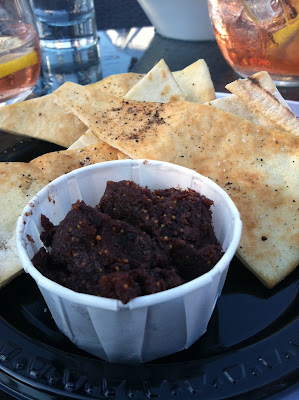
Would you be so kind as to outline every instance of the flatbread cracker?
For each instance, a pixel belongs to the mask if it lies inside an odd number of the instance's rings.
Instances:
[[[13,134],[22,135],[47,141],[68,148],[86,132],[87,128],[80,120],[71,113],[67,113],[53,101],[53,93],[42,97],[25,101],[11,105],[8,105],[0,108],[0,130]],[[92,96],[99,91],[123,98],[130,88],[134,86],[142,77],[143,75],[132,73],[127,73],[108,77],[96,83],[86,86],[86,88]]]
[[[15,232],[17,220],[27,202],[44,186],[59,176],[70,171],[86,165],[93,164],[98,162],[114,160],[118,159],[118,151],[105,143],[99,145],[87,147],[77,150],[66,150],[59,152],[48,153],[33,160],[29,163],[18,162],[0,163],[0,185],[1,189],[0,206],[0,287],[7,283],[23,270],[17,254],[15,240]]]
[[[112,75],[96,83],[86,86],[85,87],[93,93],[100,90],[104,94],[109,94],[116,97],[123,98],[127,94],[129,90],[133,87],[143,78],[144,74],[130,73],[124,73],[122,74]]]
[[[255,78],[254,76],[243,79],[239,79],[227,85],[226,88],[232,93],[238,96],[244,102],[246,102],[253,112],[264,117],[269,121],[269,125],[274,125],[283,130],[299,136],[299,122],[292,112],[288,107],[281,103],[277,97],[277,93],[274,94],[261,86],[259,79]]]
[[[68,148],[68,150],[73,150],[82,148],[93,144],[100,143],[100,144],[105,143],[101,140],[95,135],[94,134],[91,129],[88,129],[81,137]]]
[[[265,128],[221,110],[204,105],[185,102],[159,103],[143,103],[110,98],[110,105],[105,96],[94,105],[85,89],[75,84],[70,84],[63,90],[55,92],[56,101],[78,116],[102,140],[118,149],[133,159],[141,158],[156,159],[171,162],[194,169],[218,183],[231,197],[239,209],[243,223],[243,233],[237,254],[251,271],[269,288],[275,286],[296,268],[299,258],[298,240],[297,205],[299,200],[297,188],[298,168],[295,163],[298,156],[298,138],[290,133]]]
[[[92,145],[101,145],[106,144],[94,134],[91,129],[88,129],[79,139],[68,148],[68,150],[73,150],[78,149]],[[117,159],[124,159],[128,158],[128,156],[119,151],[117,153]]]
[[[87,128],[82,122],[71,113],[67,113],[53,101],[53,94],[29,100],[0,108],[0,129],[8,133],[27,136],[47,141],[68,148],[86,132]],[[212,100],[215,94],[212,82],[206,65],[203,60],[202,59],[181,71],[174,72],[174,74],[182,85],[186,94],[188,100],[202,102]],[[131,73],[124,73],[110,76],[98,82],[85,86],[85,87],[93,96],[100,92],[122,98],[145,76],[143,74]],[[173,84],[177,88],[176,79]],[[180,89],[178,93],[183,93]],[[142,99],[145,100],[144,95]]]
[[[185,98],[177,98],[175,94],[176,92],[181,96],[182,92],[180,88],[177,90],[177,82],[173,86],[173,91],[171,95],[170,91],[161,98],[161,87],[157,83],[155,77],[155,72],[159,66],[158,78],[161,75],[163,70],[166,70],[165,76],[171,77],[170,82],[170,86],[174,78],[169,75],[168,68],[163,59],[146,76],[129,73],[116,75],[109,77],[104,80],[102,85],[94,85],[90,89],[94,97],[94,101],[96,101],[96,96],[98,92],[110,94],[114,96],[131,100],[144,101],[149,96],[148,88],[151,87],[151,101],[162,102],[166,102],[176,100],[182,100]],[[175,80],[180,83],[186,100],[201,103],[209,99],[211,100],[215,98],[215,91],[207,65],[202,58],[191,65],[180,71],[174,72]],[[81,148],[88,145],[97,143],[100,140],[95,136],[91,130],[88,130],[74,143],[68,149]],[[126,90],[131,87],[127,94]],[[165,81],[162,85],[166,85]]]
[[[279,102],[281,104],[286,107],[290,109],[289,105],[287,103],[280,93],[271,77],[268,72],[264,71],[260,71],[252,75],[251,78],[255,80],[261,88],[262,88],[271,93],[271,95],[275,97]]]
[[[231,94],[226,97],[223,97],[209,102],[205,104],[222,110],[228,112],[250,121],[258,125],[266,126],[266,127],[274,129],[280,128],[276,124],[271,124],[268,119],[259,114],[252,111],[247,102],[244,101],[234,94]]]
[[[203,104],[216,98],[214,86],[210,74],[209,69],[206,63],[203,59],[200,59],[195,62],[184,69],[180,71],[173,72],[173,75],[185,96],[187,101],[195,102]]]
[[[207,103],[206,104],[214,107],[219,108],[225,111],[230,112],[240,117],[248,120],[256,124],[265,126],[274,129],[285,130],[285,128],[274,123],[266,116],[265,116],[263,112],[259,112],[260,109],[263,110],[263,105],[259,108],[256,103],[252,110],[250,101],[246,97],[246,99],[239,97],[235,94],[232,94],[225,97],[220,98]],[[287,103],[283,98],[278,90],[269,74],[265,71],[261,71],[251,76],[251,78],[255,80],[259,86],[271,95],[275,97],[282,106],[288,108],[292,114],[292,118],[296,117],[295,116]],[[280,107],[278,104],[277,106],[279,109]]]
[[[68,147],[82,135],[86,130],[86,126],[76,117],[71,113],[66,113],[63,109],[53,102],[52,94],[35,99],[27,100],[22,102],[10,105],[4,106],[0,108],[0,129],[6,132],[30,137],[48,141],[64,147]]]
[[[127,92],[124,98],[130,100],[142,101],[151,102],[162,102],[162,103],[174,101],[184,101],[185,97],[182,91],[173,76],[170,70],[163,59],[161,59],[138,83]]]

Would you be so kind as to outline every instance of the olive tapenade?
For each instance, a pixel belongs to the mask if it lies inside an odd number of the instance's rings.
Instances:
[[[41,238],[46,247],[50,247],[48,252],[43,246],[32,259],[33,264],[43,275],[60,284],[75,291],[105,297],[119,299],[125,303],[138,296],[155,293],[181,285],[209,271],[223,255],[222,248],[215,235],[212,224],[212,201],[192,190],[167,189],[151,191],[147,188],[143,188],[131,181],[109,182],[100,203],[94,208],[85,204],[84,201],[77,201],[61,223],[55,227],[45,215],[41,215],[42,232]]]

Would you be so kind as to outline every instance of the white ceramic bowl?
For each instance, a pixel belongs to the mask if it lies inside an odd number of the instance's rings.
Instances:
[[[241,222],[239,212],[230,198],[218,185],[194,171],[173,164],[157,161],[133,160],[121,160],[101,163],[85,167],[71,172],[58,178],[46,186],[28,203],[18,221],[16,232],[18,253],[24,269],[36,282],[59,329],[75,344],[86,351],[103,359],[115,362],[144,362],[174,353],[189,347],[204,333],[224,284],[229,264],[235,253],[241,236]],[[108,180],[116,181],[131,180],[143,186],[147,186],[151,189],[178,187],[182,189],[191,188],[213,200],[212,213],[215,233],[222,246],[225,253],[211,271],[183,285],[159,293],[138,297],[124,304],[119,300],[94,296],[75,292],[56,283],[43,276],[32,264],[31,259],[43,244],[40,239],[41,225],[41,213],[45,214],[54,224],[58,224],[65,216],[75,201],[83,199],[88,205],[94,206],[98,204],[104,192]]]
[[[201,40],[215,40],[213,30],[208,11],[208,5],[206,0],[137,0],[158,33],[168,38],[183,40],[190,40],[194,41]]]

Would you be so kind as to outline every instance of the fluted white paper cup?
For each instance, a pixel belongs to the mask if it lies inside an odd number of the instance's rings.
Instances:
[[[18,253],[24,269],[36,282],[59,329],[77,346],[100,358],[114,362],[145,362],[180,351],[189,347],[204,333],[224,284],[229,264],[236,251],[241,235],[241,222],[238,210],[228,195],[215,183],[192,170],[172,164],[158,161],[134,160],[121,160],[101,163],[85,167],[71,172],[58,178],[46,186],[28,203],[18,221],[16,232]],[[63,219],[77,200],[84,200],[89,206],[96,206],[103,194],[108,180],[116,181],[131,180],[142,186],[147,186],[153,190],[173,187],[183,189],[190,188],[213,200],[212,214],[215,233],[222,246],[225,253],[212,270],[197,278],[180,286],[162,292],[134,298],[125,305],[119,300],[78,293],[62,286],[46,278],[33,266],[31,259],[43,244],[40,239],[41,227],[41,214],[45,215],[56,225]]]

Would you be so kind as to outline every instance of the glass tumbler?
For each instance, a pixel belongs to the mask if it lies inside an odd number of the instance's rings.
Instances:
[[[229,64],[240,76],[245,77],[262,70],[267,71],[278,86],[299,86],[299,0],[208,0],[209,13],[218,45],[224,57]]]
[[[11,104],[24,99],[31,93],[39,77],[41,60],[39,40],[34,17],[30,6],[27,0],[0,0],[0,106]]]
[[[65,82],[70,81],[84,85],[92,83],[102,79],[101,70],[99,40],[96,24],[96,18],[94,4],[94,0],[29,0],[33,10],[36,20],[40,41],[42,57],[41,80],[43,93],[50,93]]]

